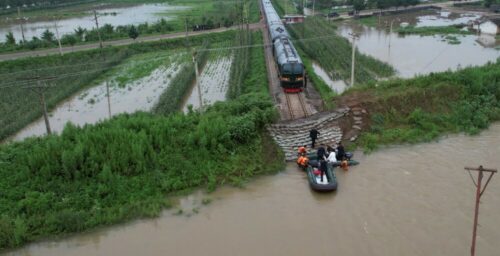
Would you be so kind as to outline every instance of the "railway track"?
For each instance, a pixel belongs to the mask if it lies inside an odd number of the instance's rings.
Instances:
[[[292,94],[288,93],[284,93],[286,99],[287,111],[291,120],[308,117],[309,115],[304,100],[304,96],[303,91],[299,93]]]

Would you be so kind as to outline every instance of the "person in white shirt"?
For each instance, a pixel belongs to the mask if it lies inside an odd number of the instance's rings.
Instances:
[[[327,162],[332,163],[338,162],[337,161],[335,152],[330,152],[330,153],[327,159]]]

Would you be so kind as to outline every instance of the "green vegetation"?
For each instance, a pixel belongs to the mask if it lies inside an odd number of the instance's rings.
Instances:
[[[379,17],[377,16],[368,16],[370,17],[366,17],[358,19],[356,21],[366,26],[373,27],[377,27],[379,24],[379,20],[378,22]]]
[[[364,87],[350,90],[348,94],[359,95],[363,94],[366,98],[363,103],[367,105],[367,109],[371,109],[371,130],[365,133],[360,137],[359,144],[368,151],[376,149],[380,144],[405,143],[413,143],[433,140],[444,133],[463,132],[474,134],[487,127],[491,122],[500,120],[500,61],[480,67],[467,68],[456,72],[448,72],[438,73],[406,80],[401,79],[381,82],[376,86],[372,83]]]
[[[351,65],[352,47],[348,40],[336,34],[336,28],[322,18],[307,18],[306,23],[289,25],[289,32],[294,38],[299,39],[294,42],[295,46],[304,52],[310,59],[318,62],[323,69],[330,73],[334,74],[333,80],[346,80],[350,78]],[[356,83],[362,83],[390,76],[394,73],[394,69],[390,66],[369,56],[356,52]],[[328,97],[332,93],[323,92],[321,96]],[[328,89],[318,89],[320,92]],[[326,102],[329,99],[324,98]]]
[[[420,27],[408,26],[406,27],[402,27],[397,29],[396,31],[400,34],[416,34],[424,36],[430,35],[443,34],[460,34],[464,35],[467,34],[471,34],[471,32],[467,30],[463,30],[459,27],[453,26],[447,26],[425,27]]]
[[[229,27],[243,22],[245,16],[248,16],[249,22],[258,22],[260,17],[258,1],[254,0],[246,0],[239,3],[221,0],[171,0],[168,4],[179,6],[187,6],[187,9],[171,10],[165,13],[158,13],[159,17],[158,21],[151,23],[146,22],[136,25],[131,24],[127,25],[114,26],[110,24],[104,24],[100,26],[99,31],[95,28],[90,30],[84,29],[80,27],[75,28],[74,33],[66,34],[61,37],[61,44],[67,46],[72,46],[76,44],[82,44],[95,42],[99,42],[98,31],[104,41],[130,38],[134,39],[142,35],[162,34],[185,31],[187,25],[189,31],[212,29],[222,27]],[[59,46],[52,30],[46,30],[46,33],[50,33],[51,37],[34,37],[25,41],[20,38],[14,38],[13,35],[10,41],[5,43],[0,43],[0,52],[24,51],[45,48],[51,48]],[[128,6],[133,2],[129,1],[116,1],[117,3],[108,3],[109,7],[120,5]],[[85,17],[85,11],[92,9],[92,6],[85,5],[78,12]],[[171,16],[177,16],[177,18],[171,21],[161,18],[162,15]],[[38,15],[47,15],[47,13],[42,13]],[[53,13],[60,18],[58,13]],[[155,2],[153,1],[141,1],[144,2]],[[224,10],[223,14],[219,10]],[[54,17],[50,16],[49,20]]]
[[[307,76],[312,82],[314,86],[314,87],[319,93],[321,97],[324,101],[326,106],[326,109],[332,109],[333,105],[330,99],[337,95],[323,80],[323,79],[319,77],[313,69],[311,61],[304,55],[300,49],[299,52],[300,56],[305,56],[301,58],[306,69],[307,75]]]
[[[252,33],[241,30],[236,36],[234,40],[234,46],[239,48],[234,49],[234,57],[230,72],[229,85],[227,93],[227,98],[234,99],[238,97],[242,94],[242,90],[244,86],[243,82],[249,71],[250,63],[250,53],[252,49],[248,46],[252,44]]]
[[[31,58],[0,62],[0,76],[3,80],[0,84],[0,141],[6,138],[43,115],[39,106],[38,94],[26,87],[34,83],[21,82],[27,78],[56,76],[55,80],[48,81],[50,86],[45,91],[46,102],[49,110],[54,108],[57,104],[84,87],[91,85],[108,78],[109,76],[117,74],[117,82],[122,84],[131,79],[138,78],[148,74],[161,63],[161,59],[153,60],[139,69],[126,75],[116,73],[116,70],[108,71],[130,57],[138,54],[163,52],[166,50],[181,49],[187,44],[184,38],[123,46],[104,48],[101,55],[101,50],[95,50],[65,54],[64,56],[50,56]],[[234,37],[234,31],[214,34],[189,37],[189,43],[194,46],[199,45],[209,36],[212,42],[226,41]]]
[[[123,114],[98,124],[79,127],[68,124],[60,136],[56,135],[28,139],[21,142],[0,145],[0,249],[11,248],[32,241],[56,235],[76,232],[137,218],[158,216],[162,209],[171,206],[169,196],[201,187],[211,191],[221,184],[241,185],[252,176],[274,172],[283,168],[283,155],[265,131],[265,126],[279,117],[268,93],[263,49],[257,46],[250,51],[250,61],[252,69],[244,75],[240,96],[226,102],[218,102],[203,111],[184,113],[156,110],[157,114],[143,113]],[[142,50],[141,56],[126,59],[132,63],[157,53],[146,49],[175,51],[174,44],[184,44],[183,38],[146,46],[142,44],[134,46]],[[235,38],[235,32],[220,34],[219,43]],[[252,32],[252,43],[262,43],[262,35],[258,32]],[[200,44],[204,36],[191,41],[191,45]],[[207,199],[201,203],[209,204],[211,200]],[[217,42],[212,34],[211,42]],[[178,214],[184,213],[180,208]]]
[[[9,248],[52,235],[76,232],[103,225],[107,225],[135,218],[158,216],[162,208],[171,206],[167,195],[179,191],[203,186],[210,191],[223,184],[240,184],[249,177],[278,170],[282,165],[281,156],[269,138],[263,136],[264,126],[277,116],[270,100],[257,94],[250,94],[226,103],[217,103],[202,114],[193,112],[187,115],[179,114],[160,116],[143,113],[129,115],[125,114],[95,125],[87,125],[83,129],[68,124],[61,136],[51,136],[0,146],[0,249]]]

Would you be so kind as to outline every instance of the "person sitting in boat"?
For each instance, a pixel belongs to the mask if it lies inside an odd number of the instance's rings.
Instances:
[[[317,153],[317,159],[320,160],[326,160],[326,151],[324,146],[323,144],[318,148]]]
[[[342,160],[340,165],[343,170],[346,171],[347,171],[349,167],[348,168],[348,164],[349,166],[347,158],[344,157]]]
[[[339,142],[337,148],[337,159],[344,159],[345,155],[345,150],[343,144],[342,146],[342,142]]]
[[[336,154],[334,150],[333,152],[330,152],[327,159],[327,162],[333,164],[337,162]]]
[[[307,157],[308,156],[300,156],[297,161],[297,164],[302,168],[306,168],[308,164],[309,160]]]
[[[307,145],[303,145],[305,146],[300,146],[298,149],[298,156],[306,156],[307,154]]]

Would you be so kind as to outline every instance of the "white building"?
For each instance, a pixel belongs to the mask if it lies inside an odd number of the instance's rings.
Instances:
[[[494,34],[492,35],[500,34],[500,20],[488,20],[479,24],[479,29],[481,33],[488,34]]]

